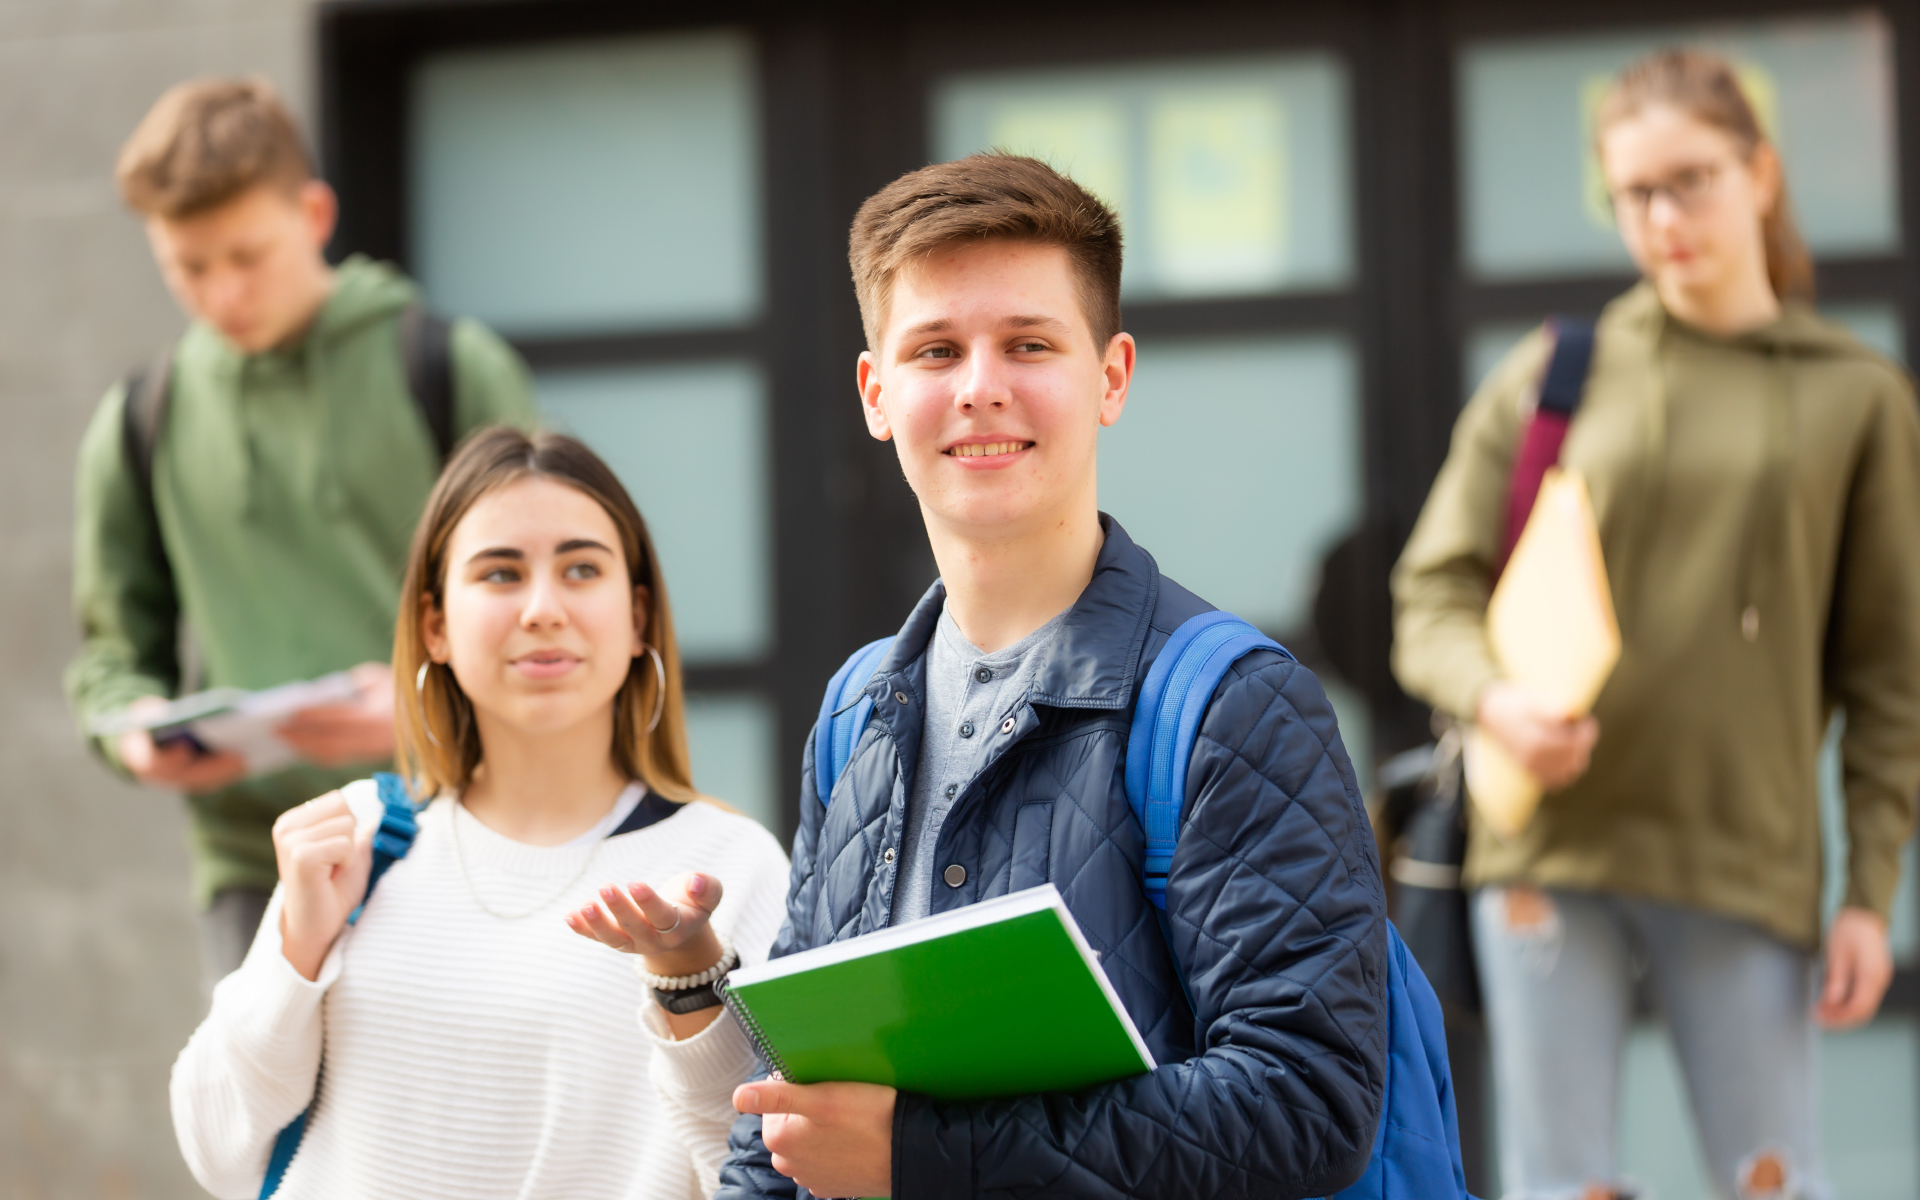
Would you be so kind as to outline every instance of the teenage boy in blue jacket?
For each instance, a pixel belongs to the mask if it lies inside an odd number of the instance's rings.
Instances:
[[[868,690],[878,701],[827,807],[818,802],[808,748],[786,926],[772,953],[777,957],[1052,880],[1060,890],[1161,1067],[1149,1074],[1082,1092],[954,1104],[866,1083],[795,1085],[764,1079],[742,1085],[720,1196],[943,1197],[1005,1196],[1308,1197],[1339,1191],[1365,1170],[1385,1091],[1387,930],[1377,858],[1363,804],[1328,701],[1310,672],[1271,650],[1246,655],[1217,688],[1193,750],[1163,929],[1142,890],[1143,836],[1122,789],[1134,689],[1173,630],[1209,605],[1158,572],[1153,559],[1097,508],[1097,433],[1121,417],[1136,353],[1120,328],[1121,229],[1113,213],[1086,191],[1034,159],[985,154],[909,173],[866,201],[852,225],[851,260],[869,347],[856,371],[871,435],[893,442],[920,504],[941,577],[908,618]]]

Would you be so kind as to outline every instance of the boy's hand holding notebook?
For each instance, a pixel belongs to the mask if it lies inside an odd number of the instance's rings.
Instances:
[[[725,1001],[774,1073],[791,1083],[861,1082],[887,1085],[949,1101],[1077,1090],[1152,1070],[1155,1061],[1053,885],[1045,885],[732,972],[726,982]]]

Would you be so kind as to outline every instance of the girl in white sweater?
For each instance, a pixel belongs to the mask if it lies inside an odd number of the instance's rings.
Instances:
[[[732,1117],[731,1090],[754,1069],[752,1049],[700,980],[764,956],[782,917],[787,864],[779,845],[760,825],[696,794],[689,779],[679,667],[664,584],[639,511],[604,463],[573,439],[496,428],[473,437],[448,465],[414,537],[394,649],[401,770],[428,804],[411,850],[367,893],[376,810],[356,785],[285,813],[274,828],[281,881],[244,965],[217,987],[211,1012],[176,1062],[170,1094],[178,1139],[196,1179],[217,1197],[258,1197],[278,1133],[305,1110],[306,1129],[274,1195],[286,1200],[314,1197],[690,1197],[711,1195]],[[590,941],[596,924],[643,959],[634,964],[680,990],[653,993],[639,971]]]

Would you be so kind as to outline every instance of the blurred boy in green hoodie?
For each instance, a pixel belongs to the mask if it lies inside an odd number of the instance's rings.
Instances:
[[[387,667],[400,577],[414,525],[440,468],[440,451],[402,354],[401,318],[420,302],[416,287],[391,267],[354,256],[335,269],[323,257],[338,212],[334,192],[318,178],[289,114],[267,84],[249,79],[183,83],[160,98],[121,151],[116,178],[127,205],[141,216],[165,282],[194,321],[173,350],[149,464],[129,434],[127,385],[108,391],[82,441],[77,478],[75,596],[85,643],[66,675],[68,695],[79,718],[158,702],[180,689],[179,621],[190,624],[204,674],[197,685],[259,688],[352,668],[361,691],[355,701],[298,712],[278,733],[301,755],[302,765],[254,778],[241,756],[155,743],[144,731],[95,741],[103,757],[145,784],[187,792],[191,808],[195,891],[201,903],[204,965],[213,980],[239,965],[277,875],[269,830],[279,812],[359,776],[393,752],[393,681]],[[533,424],[531,384],[518,356],[482,326],[461,320],[445,338],[452,438],[493,423]]]

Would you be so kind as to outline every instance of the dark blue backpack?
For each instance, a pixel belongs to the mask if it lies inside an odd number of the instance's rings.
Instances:
[[[1359,1181],[1336,1195],[1338,1200],[1456,1200],[1467,1197],[1441,1012],[1435,993],[1389,922],[1388,1049],[1386,1096],[1368,1167]],[[1176,630],[1140,686],[1128,743],[1125,784],[1129,802],[1147,835],[1141,885],[1151,904],[1164,913],[1167,876],[1178,838],[1187,769],[1197,730],[1217,686],[1233,663],[1256,647],[1291,656],[1284,648],[1229,612],[1213,611],[1190,618]],[[865,691],[893,639],[875,641],[856,651],[830,680],[813,734],[816,792],[824,807],[872,713],[874,701]]]
[[[372,863],[366,891],[361,903],[348,917],[348,925],[356,923],[380,878],[392,864],[407,855],[418,831],[416,806],[404,782],[395,774],[382,772],[373,775],[384,810],[373,841]],[[259,1197],[266,1200],[275,1194],[304,1136],[310,1106],[291,1121],[276,1137]]]

